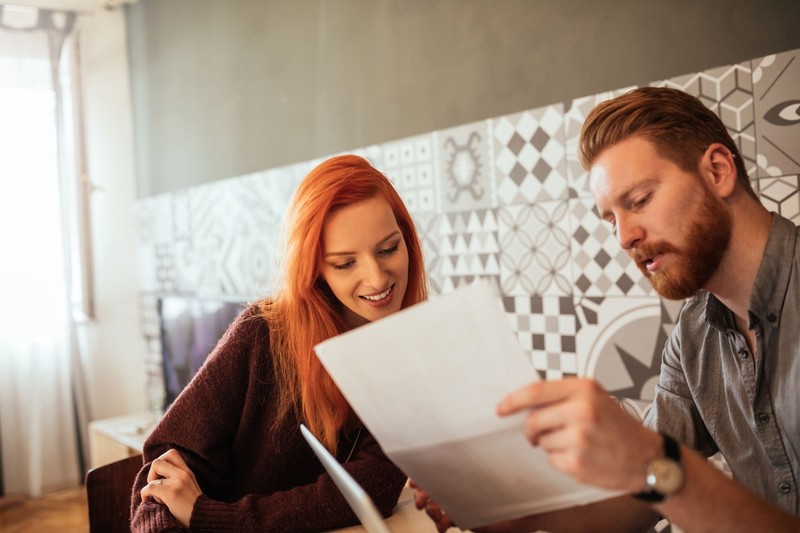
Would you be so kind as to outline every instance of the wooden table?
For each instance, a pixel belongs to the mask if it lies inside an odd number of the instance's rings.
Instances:
[[[424,511],[417,510],[414,504],[413,495],[413,489],[406,485],[401,493],[394,511],[393,515],[385,520],[387,527],[394,533],[436,533],[437,531],[433,521],[427,515]],[[362,533],[367,531],[363,526],[352,526],[352,527],[337,529],[335,533]]]

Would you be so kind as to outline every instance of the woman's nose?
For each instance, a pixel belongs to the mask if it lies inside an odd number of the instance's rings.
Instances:
[[[378,290],[385,288],[385,285],[388,278],[388,273],[381,263],[376,259],[367,262],[366,269],[365,280],[364,280],[367,285]]]

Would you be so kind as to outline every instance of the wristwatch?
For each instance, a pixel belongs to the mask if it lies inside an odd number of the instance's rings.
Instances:
[[[646,469],[646,485],[648,490],[634,494],[636,498],[649,502],[661,502],[668,496],[673,494],[680,490],[684,483],[684,472],[680,456],[680,446],[673,438],[666,434],[661,433],[663,441],[663,454],[651,460]]]

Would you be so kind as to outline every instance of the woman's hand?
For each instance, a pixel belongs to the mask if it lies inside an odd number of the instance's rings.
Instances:
[[[451,527],[457,527],[443,509],[430,498],[425,491],[421,489],[410,478],[409,484],[414,490],[414,498],[417,509],[425,511],[435,524],[439,532],[442,533]]]
[[[178,451],[174,449],[170,449],[152,462],[147,477],[148,483],[140,492],[143,502],[148,498],[152,498],[157,502],[165,504],[173,515],[184,527],[188,527],[195,502],[202,492],[193,473],[187,465]]]

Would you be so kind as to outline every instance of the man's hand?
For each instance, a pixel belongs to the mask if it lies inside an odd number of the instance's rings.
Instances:
[[[647,462],[659,454],[661,449],[661,437],[648,429],[621,409],[618,403],[594,380],[578,378],[535,382],[513,392],[501,401],[496,410],[502,416],[528,409],[524,432],[531,444],[539,447],[547,453],[549,462],[557,469],[571,476],[579,482],[609,489],[635,492],[644,489],[644,474]]]
[[[140,492],[143,502],[149,497],[160,503],[165,504],[173,515],[184,527],[188,527],[195,502],[202,492],[193,473],[189,468],[177,450],[171,449],[152,462],[147,477],[148,483]]]

